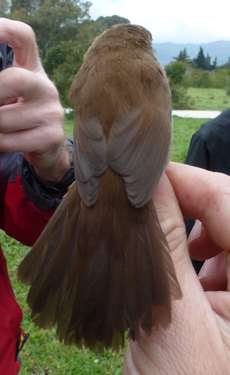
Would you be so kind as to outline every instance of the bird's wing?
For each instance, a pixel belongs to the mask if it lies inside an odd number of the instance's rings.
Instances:
[[[166,110],[164,111],[153,106],[143,106],[140,108],[131,108],[119,119],[114,122],[110,132],[107,148],[107,157],[108,165],[117,173],[123,177],[127,194],[130,201],[135,207],[140,207],[146,204],[150,199],[169,160],[171,154],[172,136],[172,128],[171,123],[172,119],[170,97],[166,105]]]
[[[104,172],[107,166],[106,155],[106,140],[101,126],[99,122],[96,118],[83,118],[78,114],[75,119],[74,142],[74,160],[75,176],[81,197],[84,202],[87,206],[92,206],[97,200],[98,177]]]

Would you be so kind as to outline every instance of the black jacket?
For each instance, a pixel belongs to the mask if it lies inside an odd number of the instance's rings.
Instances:
[[[11,47],[6,44],[0,44],[0,71],[9,67],[12,66],[13,58],[13,52]]]
[[[226,110],[228,111],[223,112],[217,117],[202,125],[198,131],[192,137],[185,163],[191,165],[203,168],[207,170],[224,173],[230,175],[230,110]]]
[[[227,110],[215,118],[202,125],[198,131],[192,137],[185,163],[186,164],[199,167],[211,171],[224,173],[230,176],[230,110]],[[194,220],[185,220],[187,234],[188,236],[194,224]],[[195,269],[198,272],[203,263],[201,262],[194,262]]]

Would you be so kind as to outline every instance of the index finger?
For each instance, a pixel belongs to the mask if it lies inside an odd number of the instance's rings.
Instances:
[[[37,47],[35,34],[32,28],[26,24],[18,21],[14,21],[3,18],[0,18],[0,43],[6,43],[13,47],[15,65],[26,69],[32,71],[37,71],[41,69],[41,65],[40,61]]]

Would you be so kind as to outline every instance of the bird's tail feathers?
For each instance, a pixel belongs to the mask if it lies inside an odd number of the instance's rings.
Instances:
[[[116,350],[123,346],[125,332],[129,329],[131,338],[135,340],[139,333],[139,326],[149,334],[153,327],[161,326],[165,327],[171,322],[171,298],[181,298],[180,286],[177,281],[167,242],[159,224],[153,203],[150,202],[142,208],[137,209],[131,206],[124,192],[117,192],[115,199],[111,201],[109,197],[103,196],[93,207],[86,207],[79,197],[76,183],[70,189],[63,201],[31,251],[20,265],[18,273],[19,279],[23,282],[31,285],[28,297],[28,302],[32,310],[32,316],[36,324],[41,327],[48,327],[57,323],[57,333],[60,340],[67,344],[74,344],[79,347],[83,345],[97,351],[110,347]]]

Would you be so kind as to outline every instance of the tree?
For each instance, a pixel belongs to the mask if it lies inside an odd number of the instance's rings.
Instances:
[[[206,70],[211,70],[211,58],[207,52],[206,63]]]
[[[87,48],[82,50],[82,46],[80,46],[77,42],[70,41],[66,42],[62,42],[59,46],[55,46],[51,48],[48,52],[44,63],[44,67],[46,71],[49,76],[54,82],[59,92],[61,102],[65,105],[69,106],[71,104],[68,102],[67,95],[68,91],[74,79],[76,74],[80,67],[83,61],[83,57],[85,52]]]
[[[66,99],[68,90],[83,60],[84,54],[94,39],[106,29],[118,23],[131,23],[128,19],[116,15],[109,17],[100,17],[95,21],[91,20],[89,14],[89,9],[91,5],[90,1],[72,0],[11,0],[11,11],[10,18],[19,20],[25,22],[31,26],[35,32],[41,58],[46,71],[52,81],[53,80],[57,87],[63,104],[68,104]],[[0,0],[1,1],[9,1],[7,0]]]
[[[18,9],[20,10],[15,10],[13,14],[13,15],[10,16],[11,19],[27,23],[28,19],[27,13],[25,9],[23,8]]]
[[[215,70],[217,69],[217,57],[216,55],[212,65],[214,71]]]
[[[197,68],[205,70],[206,68],[206,59],[204,55],[204,51],[202,47],[200,45],[200,49],[197,56],[194,60],[195,63]]]
[[[203,48],[200,45],[200,49],[198,54],[196,58],[193,60],[195,64],[196,68],[204,70],[215,70],[217,66],[217,58],[216,56],[212,65],[211,62],[211,58],[207,52],[207,56],[205,57]]]
[[[185,49],[180,51],[178,57],[173,57],[174,60],[181,62],[190,62],[190,58],[188,54],[187,55],[187,50],[185,47]]]
[[[85,20],[90,20],[89,10],[91,3],[87,1],[83,2],[79,0],[12,0],[11,9],[11,19],[19,19],[25,22],[31,26],[35,32],[41,56],[44,59],[48,50],[53,46],[58,45],[61,41],[74,40],[76,35],[80,32],[82,22]]]
[[[187,86],[185,78],[186,70],[186,63],[180,61],[176,61],[165,67],[166,74],[169,80],[170,87],[172,99],[172,104],[174,109],[187,109],[191,108],[192,104],[193,104],[191,98],[187,93]]]
[[[7,17],[9,15],[10,9],[10,1],[8,0],[0,0],[0,17]]]
[[[73,81],[76,74],[82,63],[84,55],[94,39],[102,32],[109,27],[117,23],[129,23],[129,21],[123,18],[116,16],[111,17],[101,17],[95,21],[87,20],[83,21],[79,26],[79,33],[76,34],[74,40],[64,41],[59,44],[52,47],[48,51],[44,60],[44,67],[51,80],[53,80],[59,92],[62,103],[69,106],[70,104],[67,99],[67,94],[70,86]]]
[[[128,19],[121,17],[117,15],[113,15],[113,16],[102,17],[102,16],[97,19],[96,21],[97,25],[102,25],[104,30],[111,27],[116,24],[121,24],[130,23],[130,21]]]
[[[37,0],[11,0],[11,14],[22,9],[24,9],[26,12],[27,16],[31,14],[33,11],[37,9],[39,5],[39,1]]]
[[[167,76],[169,79],[171,85],[179,85],[183,86],[184,84],[184,80],[186,69],[186,67],[184,63],[178,61],[173,63],[165,67],[165,69]]]

